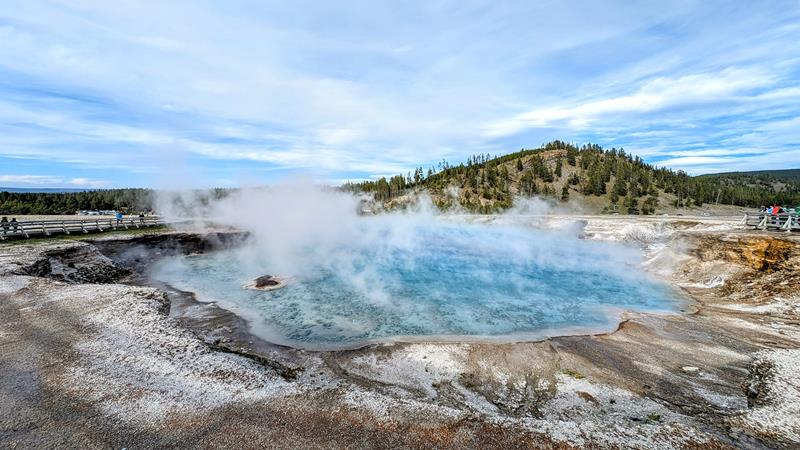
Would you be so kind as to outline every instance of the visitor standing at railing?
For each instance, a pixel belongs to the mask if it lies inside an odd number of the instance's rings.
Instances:
[[[9,223],[7,217],[3,216],[1,220],[0,218],[0,224],[2,227],[3,233],[4,235],[7,234],[9,227]]]
[[[10,224],[12,227],[12,232],[16,234],[18,230],[19,226],[16,218],[12,218],[10,222]]]
[[[120,212],[116,212],[115,216],[116,218],[116,225],[119,226],[122,222],[123,218],[123,214]]]
[[[771,214],[772,216],[770,220],[772,224],[778,225],[780,224],[780,220],[779,215],[781,212],[781,206],[779,205],[773,205],[771,208]]]

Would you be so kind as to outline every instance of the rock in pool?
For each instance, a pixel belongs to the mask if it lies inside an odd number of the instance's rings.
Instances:
[[[271,275],[264,275],[257,278],[250,284],[245,287],[254,289],[265,290],[270,290],[282,288],[286,285],[286,281],[283,278]]]

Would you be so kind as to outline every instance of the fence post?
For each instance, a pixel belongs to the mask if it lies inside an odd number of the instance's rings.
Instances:
[[[765,214],[759,223],[756,228],[763,229],[761,230],[766,230],[767,226],[768,217],[770,217],[766,214]]]

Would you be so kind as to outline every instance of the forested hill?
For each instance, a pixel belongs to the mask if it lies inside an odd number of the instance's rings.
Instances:
[[[698,178],[722,178],[737,181],[742,181],[752,183],[771,185],[777,183],[783,183],[800,182],[800,169],[787,169],[783,170],[764,170],[760,171],[730,172],[711,174],[698,176]]]
[[[711,204],[722,204],[752,207],[775,203],[794,206],[800,204],[800,181],[789,176],[795,171],[782,171],[768,182],[755,175],[743,182],[742,173],[692,177],[681,171],[655,167],[621,149],[604,149],[594,144],[579,146],[554,140],[540,148],[524,150],[502,156],[477,155],[455,166],[444,161],[426,171],[419,167],[412,173],[371,181],[346,184],[345,189],[374,194],[375,199],[390,207],[404,203],[411,193],[424,189],[430,192],[437,206],[444,209],[458,205],[474,212],[493,212],[511,207],[514,197],[548,197],[555,201],[578,199],[603,211],[650,215],[667,207],[687,207]]]

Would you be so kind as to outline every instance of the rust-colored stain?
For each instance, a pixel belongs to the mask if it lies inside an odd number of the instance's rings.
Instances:
[[[790,255],[793,243],[785,240],[769,238],[743,242],[741,256],[751,268],[769,273],[779,270],[784,269]]]
[[[799,245],[794,241],[766,236],[764,237],[743,237],[731,240],[723,240],[707,238],[701,240],[695,251],[701,261],[726,261],[758,271],[769,273],[792,268],[791,260]]]

